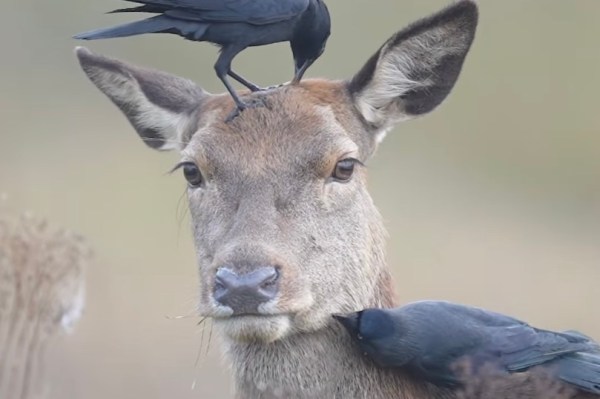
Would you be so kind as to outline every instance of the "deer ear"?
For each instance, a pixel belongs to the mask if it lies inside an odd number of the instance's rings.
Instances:
[[[467,53],[474,38],[478,17],[477,5],[472,1],[462,0],[431,16],[415,23],[391,37],[348,84],[349,90],[353,97],[355,105],[366,121],[380,131],[387,129],[397,122],[430,112],[442,102],[450,92],[458,77]]]
[[[138,67],[113,59],[96,54],[85,48],[79,46],[75,51],[83,70],[93,83],[119,107],[145,143],[152,148],[160,150],[180,149],[184,146],[183,142],[185,134],[193,125],[192,114],[209,95],[191,81],[162,72]]]

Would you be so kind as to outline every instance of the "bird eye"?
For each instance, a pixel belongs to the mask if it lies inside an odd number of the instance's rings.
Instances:
[[[195,188],[201,186],[204,181],[203,176],[199,169],[195,164],[189,162],[183,164],[182,167],[184,176],[190,186]]]
[[[355,166],[359,161],[352,158],[348,158],[338,161],[332,174],[332,178],[340,182],[345,182],[349,181],[352,176],[354,172]]]

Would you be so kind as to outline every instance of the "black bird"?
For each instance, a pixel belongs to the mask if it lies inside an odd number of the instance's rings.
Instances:
[[[477,308],[441,301],[422,301],[391,309],[368,309],[350,314],[332,316],[348,330],[363,352],[380,366],[388,368],[400,368],[439,386],[458,387],[462,385],[455,367],[459,361],[468,360],[472,366],[492,364],[509,373],[525,371],[535,366],[543,365],[558,378],[581,390],[600,395],[600,346],[588,337],[575,331],[555,332],[538,329],[511,317]]]
[[[295,65],[295,73],[293,83],[299,82],[305,72],[323,52],[330,33],[330,15],[323,0],[126,0],[143,5],[137,7],[114,10],[110,13],[131,12],[143,12],[160,14],[150,18],[113,27],[78,34],[73,38],[88,40],[123,37],[148,33],[170,33],[179,35],[189,40],[210,42],[221,46],[220,55],[214,67],[218,76],[234,99],[239,112],[252,105],[243,103],[227,79],[227,74],[254,92],[261,89],[234,72],[231,68],[232,59],[247,47],[289,41],[291,46]]]

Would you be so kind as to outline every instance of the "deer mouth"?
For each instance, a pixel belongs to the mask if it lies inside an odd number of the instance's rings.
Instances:
[[[227,317],[220,317],[214,318],[215,326],[221,330],[225,336],[233,341],[242,342],[263,342],[267,343],[276,341],[285,337],[292,331],[291,318],[288,314],[240,314]]]

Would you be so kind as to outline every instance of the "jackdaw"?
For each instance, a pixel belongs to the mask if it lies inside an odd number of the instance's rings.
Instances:
[[[468,361],[472,368],[492,364],[503,372],[512,373],[522,372],[536,366],[543,366],[554,376],[580,390],[600,395],[600,346],[590,338],[575,331],[555,332],[536,328],[512,317],[478,308],[441,301],[421,301],[392,309],[368,309],[350,314],[334,316],[350,333],[362,351],[378,365],[387,368],[399,368],[439,386],[458,387],[462,385],[456,366],[462,361]]]
[[[135,7],[115,10],[110,13],[133,12],[142,12],[158,14],[154,17],[117,26],[78,34],[73,38],[88,40],[123,37],[149,33],[168,33],[180,35],[189,40],[210,42],[221,47],[220,54],[214,67],[217,75],[229,92],[238,107],[230,117],[234,117],[246,108],[261,105],[243,102],[239,97],[227,79],[227,74],[254,92],[261,89],[230,69],[233,58],[247,47],[290,41],[296,71],[292,83],[298,83],[302,78],[304,73],[323,52],[330,33],[330,15],[323,0],[126,0],[143,5]]]

